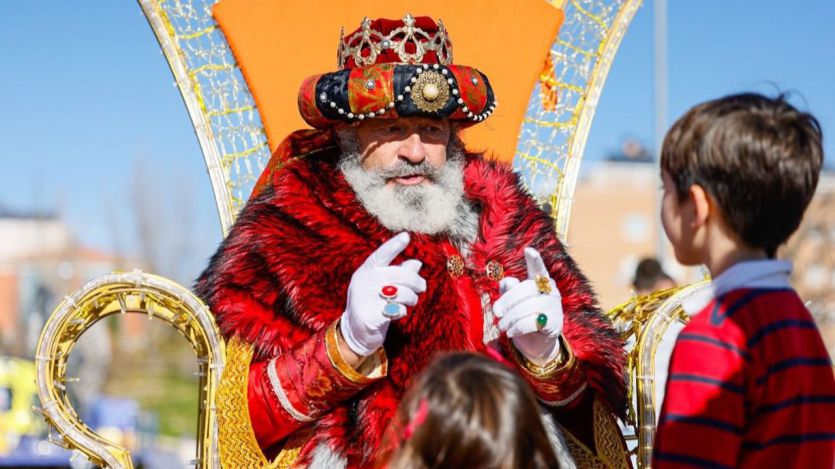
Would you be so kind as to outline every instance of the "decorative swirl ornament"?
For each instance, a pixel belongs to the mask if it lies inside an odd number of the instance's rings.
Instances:
[[[415,81],[411,87],[411,99],[419,109],[425,112],[436,112],[444,108],[450,96],[450,88],[446,78],[439,73],[432,71],[425,71],[417,76]]]
[[[46,322],[37,347],[36,358],[36,382],[42,409],[39,410],[48,423],[57,429],[65,445],[79,450],[96,465],[113,468],[133,468],[129,451],[101,437],[80,421],[69,400],[65,384],[73,379],[66,377],[67,363],[70,353],[80,336],[96,322],[113,314],[138,313],[161,319],[176,329],[187,339],[196,352],[200,385],[200,401],[197,444],[197,468],[220,468],[217,419],[215,403],[225,357],[224,343],[208,308],[187,289],[167,279],[136,270],[131,273],[113,273],[92,280],[65,298]]]

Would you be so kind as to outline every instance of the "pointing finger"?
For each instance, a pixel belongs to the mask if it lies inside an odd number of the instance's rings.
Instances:
[[[406,232],[402,232],[384,243],[366,259],[366,264],[378,267],[387,266],[407,247],[410,241],[410,235]]]
[[[550,276],[540,254],[536,249],[530,247],[524,248],[524,254],[527,267],[528,277],[530,279],[534,279],[538,276],[544,276],[550,279]]]

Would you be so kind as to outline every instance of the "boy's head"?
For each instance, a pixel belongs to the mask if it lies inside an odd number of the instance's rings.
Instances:
[[[695,106],[676,122],[666,136],[661,153],[661,167],[665,191],[662,212],[664,228],[673,244],[679,261],[686,264],[702,264],[694,245],[704,244],[704,239],[697,232],[709,215],[722,225],[721,229],[737,242],[750,249],[761,251],[773,258],[777,249],[796,230],[816,188],[823,159],[821,127],[812,115],[799,111],[789,104],[783,95],[774,98],[748,93],[729,96]]]
[[[676,286],[676,282],[663,269],[662,265],[656,258],[648,257],[640,260],[637,265],[632,283],[637,295],[645,295],[650,294],[656,291],[672,288]]]

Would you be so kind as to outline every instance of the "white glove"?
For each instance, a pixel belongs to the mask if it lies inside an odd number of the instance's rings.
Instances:
[[[501,297],[493,304],[493,312],[500,320],[498,325],[499,329],[512,339],[515,345],[527,358],[540,363],[544,363],[557,358],[559,354],[559,336],[563,328],[563,311],[560,293],[554,281],[550,276],[538,251],[529,247],[524,250],[528,274],[528,279],[522,282],[514,277],[505,277],[500,283]],[[549,293],[541,293],[536,281],[537,276],[547,279],[550,289]],[[543,318],[545,321],[544,325],[537,325]]]
[[[417,294],[426,291],[426,281],[417,274],[423,263],[415,259],[410,259],[399,265],[389,265],[406,247],[410,241],[409,233],[402,232],[384,243],[354,272],[348,288],[346,309],[342,315],[340,328],[347,346],[354,352],[362,356],[368,356],[382,346],[391,320],[406,316],[406,306],[414,306],[418,300]],[[381,296],[382,288],[387,285],[398,287],[395,299],[387,300]],[[393,316],[384,315],[384,309],[390,301],[400,312]]]

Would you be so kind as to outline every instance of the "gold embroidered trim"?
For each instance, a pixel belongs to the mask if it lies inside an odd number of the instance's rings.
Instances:
[[[565,429],[561,428],[569,450],[577,468],[588,469],[609,469],[601,460],[597,458],[591,450],[581,442],[572,434]]]
[[[220,455],[222,467],[265,467],[268,462],[259,447],[249,418],[247,397],[249,370],[252,353],[251,346],[240,341],[237,337],[233,337],[227,345],[226,350],[226,358],[227,362],[222,375],[218,393],[217,411]]]
[[[361,365],[359,371],[347,363],[339,350],[338,331],[339,321],[336,321],[333,325],[329,327],[326,333],[326,349],[328,357],[332,365],[347,379],[357,384],[366,384],[387,375],[387,359],[384,349],[380,349],[376,352],[368,357]],[[368,373],[361,372],[370,368]]]
[[[289,439],[273,462],[268,461],[258,445],[250,420],[247,395],[249,380],[249,369],[253,351],[251,346],[234,336],[226,345],[226,362],[218,390],[217,407],[218,432],[221,466],[233,468],[243,467],[252,468],[284,469],[292,467],[305,443],[310,439],[310,433],[298,430],[295,435]]]
[[[567,430],[561,428],[572,456],[578,468],[609,469],[630,469],[628,453],[621,443],[621,435],[617,425],[612,415],[601,402],[595,399],[593,403],[593,419],[594,425],[593,429],[596,449],[596,453],[590,449]]]
[[[601,459],[606,466],[613,469],[627,469],[631,466],[628,460],[628,454],[622,445],[621,440],[621,433],[615,420],[606,407],[600,401],[595,400],[593,405],[594,415],[594,435],[598,458]]]
[[[276,358],[272,358],[267,365],[267,371],[270,383],[276,396],[279,400],[282,407],[295,419],[300,422],[307,423],[313,421],[314,418],[297,409],[293,406],[285,392],[275,368],[275,362]]]
[[[559,358],[552,361],[544,365],[538,365],[531,361],[511,343],[514,358],[521,364],[524,370],[538,379],[547,379],[564,372],[570,369],[575,363],[575,357],[568,341],[564,339],[560,334],[559,341],[561,349]]]
[[[560,400],[552,401],[546,400],[539,396],[536,397],[540,402],[550,407],[563,407],[569,404],[578,398],[588,387],[588,383],[583,383],[576,391],[566,398]]]

